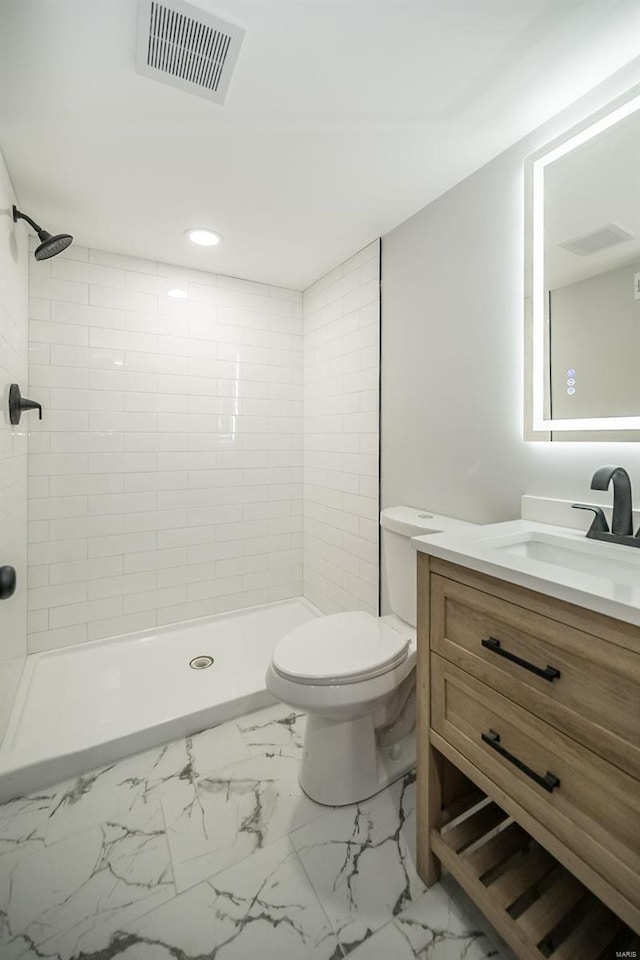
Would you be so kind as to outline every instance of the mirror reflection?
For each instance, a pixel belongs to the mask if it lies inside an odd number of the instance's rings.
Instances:
[[[549,324],[550,410],[552,418],[624,417],[640,414],[640,113],[633,114],[544,168],[544,265]]]
[[[534,359],[534,421],[537,429],[586,430],[637,429],[640,423],[640,240],[640,96],[549,151],[534,163],[534,264],[534,348],[539,354]]]

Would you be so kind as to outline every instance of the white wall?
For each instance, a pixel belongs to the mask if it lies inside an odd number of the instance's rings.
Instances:
[[[27,564],[26,560],[27,478],[27,424],[24,418],[18,427],[10,425],[8,413],[9,384],[18,382],[24,395],[28,397],[27,318],[27,260],[29,253],[26,233],[22,225],[13,225],[12,207],[16,200],[3,156],[0,152],[0,395],[1,399],[0,420],[0,564],[16,567],[17,587],[13,597],[0,602],[0,743],[3,737],[26,656],[26,604]]]
[[[529,154],[637,81],[637,66],[622,72],[560,116],[491,162],[383,238],[382,277],[382,505],[408,504],[478,522],[492,522],[518,517],[521,493],[581,500],[595,497],[588,488],[593,471],[602,463],[624,464],[634,479],[636,499],[640,499],[640,456],[638,443],[527,443],[522,438],[523,368],[523,308],[524,160]],[[600,495],[608,503],[611,493]]]
[[[33,652],[299,595],[302,591],[302,346],[301,293],[72,246],[61,256],[33,265],[30,283],[30,390],[46,411],[41,425],[31,416],[29,531],[30,582],[29,651]],[[188,292],[188,300],[168,296],[174,287]]]
[[[374,242],[306,290],[303,299],[304,335],[304,595],[326,613],[359,609],[378,614],[378,534],[379,328],[379,241]]]

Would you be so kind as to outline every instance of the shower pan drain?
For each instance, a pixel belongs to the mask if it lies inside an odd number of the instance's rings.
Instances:
[[[214,664],[214,660],[211,656],[205,655],[201,655],[190,660],[189,665],[192,669],[198,670],[202,670],[210,667]]]

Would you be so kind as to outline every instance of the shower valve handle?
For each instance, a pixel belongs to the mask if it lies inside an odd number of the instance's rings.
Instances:
[[[16,570],[11,566],[5,565],[0,567],[0,600],[7,599],[12,596],[15,591],[16,585]]]
[[[10,385],[9,396],[9,412],[11,424],[16,425],[20,423],[22,412],[26,410],[38,409],[39,420],[42,420],[42,406],[35,401],[22,397],[20,390],[19,385],[14,383]]]

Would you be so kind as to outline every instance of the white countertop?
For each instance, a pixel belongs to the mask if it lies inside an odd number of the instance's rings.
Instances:
[[[411,538],[417,550],[460,565],[632,624],[640,625],[640,549],[586,539],[583,531],[526,520],[513,521],[472,527],[459,531],[453,531]],[[512,552],[511,543],[515,544],[525,536],[547,535],[551,538],[560,537],[571,553],[565,555],[587,569],[582,570]]]

